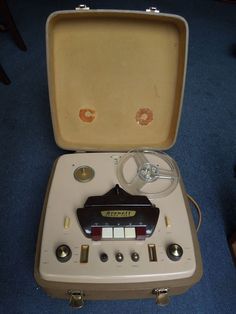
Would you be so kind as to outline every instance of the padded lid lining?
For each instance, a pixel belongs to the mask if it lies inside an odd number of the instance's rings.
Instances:
[[[49,19],[47,25],[47,54],[49,89],[52,116],[55,138],[58,145],[63,148],[73,150],[128,150],[135,147],[150,147],[158,149],[168,149],[175,141],[181,108],[185,74],[186,57],[187,27],[186,22],[178,16],[148,14],[139,12],[106,11],[72,12],[55,12]],[[137,117],[141,114],[141,120]]]

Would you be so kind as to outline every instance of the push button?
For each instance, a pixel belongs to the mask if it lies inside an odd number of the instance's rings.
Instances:
[[[134,227],[127,227],[124,229],[125,233],[125,238],[128,239],[134,239],[136,238],[136,234],[135,229]]]
[[[97,241],[101,240],[102,236],[102,228],[100,227],[92,227],[91,230],[91,234],[92,240]]]
[[[142,226],[141,227],[137,227],[135,228],[136,230],[136,239],[139,240],[145,240],[146,236],[146,227]]]
[[[113,237],[113,228],[108,227],[104,227],[103,229],[102,227],[102,239],[112,239]]]
[[[120,227],[115,227],[113,231],[114,240],[115,239],[123,239],[125,236],[124,232],[124,228]]]

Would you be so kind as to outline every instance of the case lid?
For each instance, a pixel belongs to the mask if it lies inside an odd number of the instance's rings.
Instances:
[[[187,55],[188,31],[187,23],[182,17],[174,15],[129,11],[90,10],[80,11],[62,11],[51,14],[47,22],[47,58],[49,93],[55,140],[60,147],[68,150],[126,151],[135,147],[147,147],[157,149],[167,149],[173,145],[176,139],[182,105]]]

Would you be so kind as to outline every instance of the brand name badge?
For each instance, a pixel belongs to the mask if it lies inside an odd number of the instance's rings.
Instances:
[[[103,210],[105,211],[101,211],[101,215],[104,217],[115,218],[121,218],[134,217],[136,213],[136,211],[134,210]]]

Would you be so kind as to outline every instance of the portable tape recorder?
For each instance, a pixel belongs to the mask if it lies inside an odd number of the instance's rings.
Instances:
[[[86,10],[81,8],[78,12],[56,12],[49,19],[47,26],[47,45],[49,88],[54,130],[57,143],[63,148],[70,149],[81,147],[86,151],[63,155],[55,162],[49,183],[40,225],[35,264],[35,278],[48,294],[56,297],[69,299],[70,305],[77,307],[83,306],[84,300],[108,299],[156,298],[157,304],[166,305],[169,301],[169,296],[183,293],[200,279],[202,272],[201,258],[194,224],[188,200],[178,167],[173,159],[165,153],[151,149],[155,133],[159,142],[155,147],[166,148],[175,140],[180,112],[179,108],[182,99],[185,62],[179,61],[179,55],[184,53],[187,40],[187,24],[181,17],[169,15],[143,12]],[[172,81],[173,73],[176,78],[166,89],[173,89],[171,100],[166,92],[159,91],[164,107],[158,106],[157,113],[154,105],[147,108],[139,109],[131,103],[133,98],[144,96],[153,104],[156,96],[149,91],[140,91],[134,86],[130,96],[122,91],[124,100],[130,100],[130,106],[124,101],[117,110],[116,103],[111,106],[105,123],[100,127],[103,118],[101,112],[106,115],[107,108],[100,100],[98,91],[106,82],[107,68],[100,75],[100,79],[103,83],[96,89],[91,81],[90,89],[93,93],[98,105],[89,109],[81,109],[78,87],[74,80],[81,82],[96,79],[75,57],[83,55],[83,51],[91,51],[90,59],[82,59],[88,66],[89,60],[98,56],[101,64],[108,60],[107,66],[117,70],[116,77],[112,78],[113,86],[122,85],[125,78],[119,76],[118,69],[123,66],[135,80],[138,86],[145,85],[145,74],[140,83],[132,64],[134,57],[127,47],[126,54],[117,53],[116,64],[109,59],[112,49],[117,50],[116,44],[122,46],[125,40],[130,49],[130,41],[135,40],[131,49],[136,49],[142,63],[148,66],[146,59],[148,53],[161,54],[159,46],[151,43],[151,49],[146,50],[142,60],[145,38],[144,34],[159,37],[159,44],[168,51],[173,43],[178,52],[171,52],[165,60],[166,52],[157,65],[160,69],[163,62],[177,65],[166,74],[166,82]],[[82,85],[83,94],[81,102],[91,103],[90,95]],[[119,143],[121,130],[126,127],[126,122],[131,123],[129,128]],[[97,50],[98,42],[109,49],[105,53]],[[159,81],[163,73],[157,74],[154,68],[155,80]],[[123,152],[135,142],[139,147]],[[163,146],[163,134],[171,140]],[[110,97],[102,90],[102,100]],[[169,115],[166,110],[167,106],[175,114]],[[81,139],[74,144],[74,134]],[[140,149],[142,143],[147,143],[147,148]],[[109,139],[108,129],[115,138]],[[185,33],[185,41],[179,35]],[[109,125],[112,116],[117,117]],[[109,46],[111,39],[115,47]],[[139,121],[140,110],[144,110]],[[148,143],[150,133],[154,135]],[[98,141],[97,147],[94,143],[94,138]],[[108,34],[103,30],[109,27]],[[123,30],[117,31],[122,24]],[[133,35],[127,41],[129,33]],[[117,132],[117,120],[120,124]],[[156,116],[161,117],[162,124]],[[161,124],[162,132],[158,132]],[[75,114],[79,120],[74,120]]]

